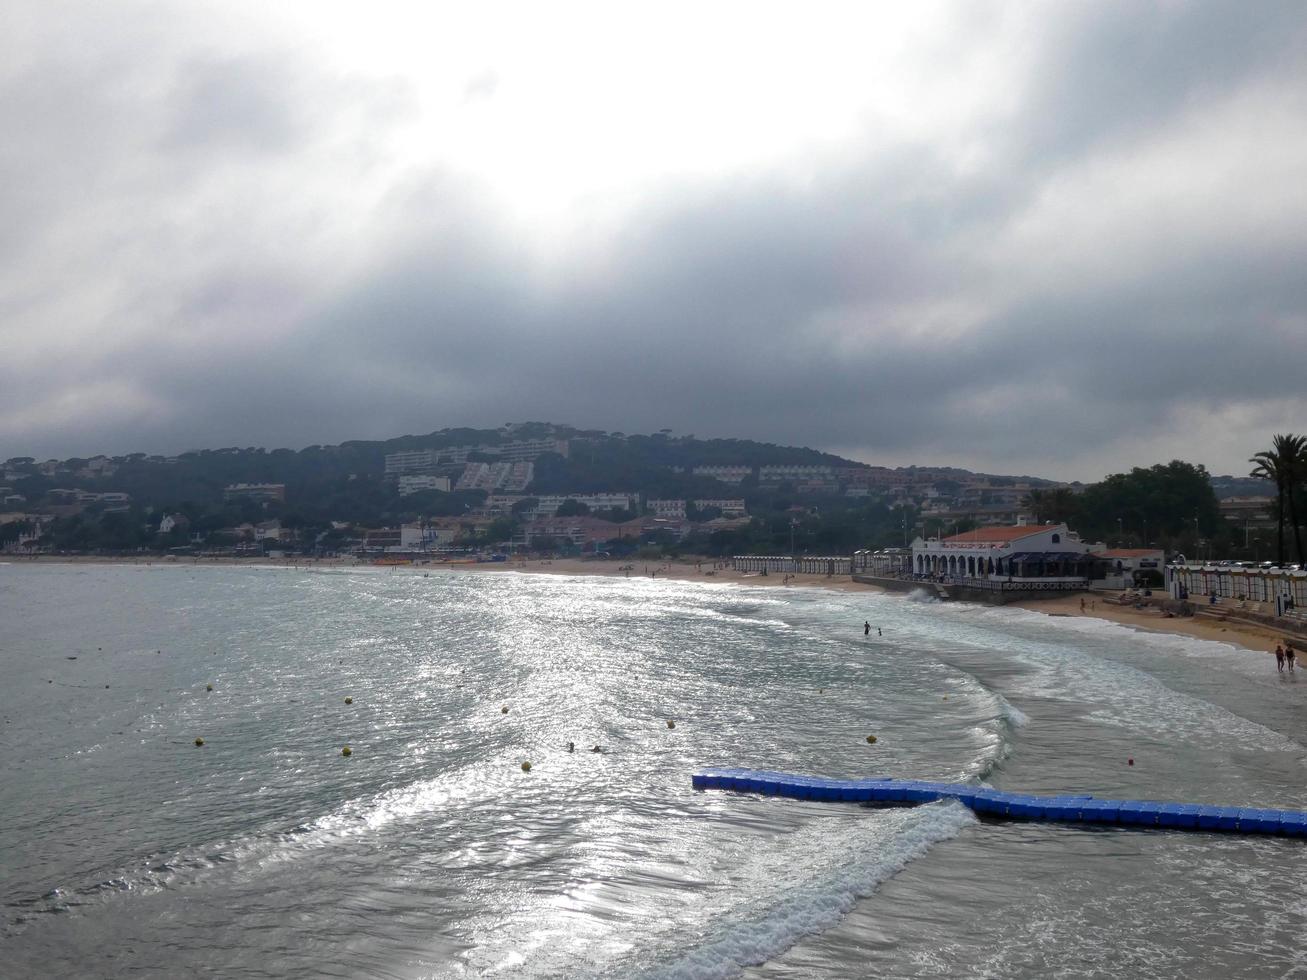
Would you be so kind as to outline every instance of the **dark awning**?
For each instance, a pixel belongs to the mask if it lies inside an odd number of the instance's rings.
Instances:
[[[1090,561],[1097,560],[1089,554],[1076,552],[1024,552],[1011,555],[1007,560],[1015,562],[1033,562],[1042,561],[1047,562]]]

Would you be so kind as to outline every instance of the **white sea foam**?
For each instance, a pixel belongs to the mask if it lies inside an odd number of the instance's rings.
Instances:
[[[999,696],[1001,717],[1013,728],[1024,728],[1029,722],[1028,716],[1005,699]]]
[[[860,899],[872,895],[880,885],[940,841],[953,837],[976,819],[969,810],[958,803],[943,803],[885,815],[887,819],[901,821],[883,845],[838,868],[829,876],[771,896],[771,906],[757,909],[757,917],[733,919],[715,930],[716,937],[669,964],[643,974],[649,980],[711,980],[739,975],[745,967],[762,964],[791,947],[804,937],[825,931],[839,922]]]
[[[1004,630],[1002,640],[1006,652],[1031,670],[1013,678],[1011,690],[1019,694],[1057,700],[1069,698],[1095,706],[1090,717],[1105,724],[1151,732],[1161,736],[1193,739],[1218,737],[1254,751],[1279,751],[1296,747],[1294,740],[1215,704],[1177,690],[1144,669],[1096,654],[1084,639],[1122,643],[1157,642],[1152,634],[1143,634],[1108,623],[1072,618],[1050,618],[1023,610],[1007,609],[987,610],[977,616],[975,610],[954,610],[949,619],[930,625],[960,647],[989,650],[995,645],[994,629]],[[1200,644],[1209,642],[1174,637],[1162,643]]]

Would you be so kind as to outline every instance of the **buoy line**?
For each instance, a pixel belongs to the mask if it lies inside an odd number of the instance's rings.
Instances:
[[[1099,799],[1086,795],[1037,795],[1005,792],[982,786],[878,777],[865,779],[843,780],[758,770],[713,768],[691,775],[694,789],[717,789],[756,793],[805,800],[854,802],[884,805],[914,805],[954,799],[982,816],[1022,820],[1179,830],[1266,834],[1307,837],[1307,812],[1262,807],[1210,805],[1156,801]]]

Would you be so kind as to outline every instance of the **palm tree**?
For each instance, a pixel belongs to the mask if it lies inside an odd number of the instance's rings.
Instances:
[[[1304,561],[1301,533],[1297,517],[1295,497],[1298,486],[1307,476],[1307,438],[1290,434],[1278,434],[1273,437],[1271,449],[1256,454],[1248,461],[1255,464],[1250,476],[1271,480],[1275,483],[1277,496],[1277,564],[1285,565],[1284,532],[1286,500],[1293,528],[1295,543],[1300,562]]]

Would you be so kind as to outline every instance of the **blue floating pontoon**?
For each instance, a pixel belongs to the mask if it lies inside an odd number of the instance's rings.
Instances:
[[[1083,795],[1043,796],[1004,792],[981,786],[876,777],[856,780],[843,780],[746,769],[712,768],[692,775],[692,782],[695,789],[721,789],[819,801],[842,801],[889,805],[914,805],[945,799],[954,799],[978,813],[1011,819],[1254,834],[1280,834],[1299,837],[1307,836],[1307,812],[1250,807],[1220,806],[1129,800],[1105,800]]]

